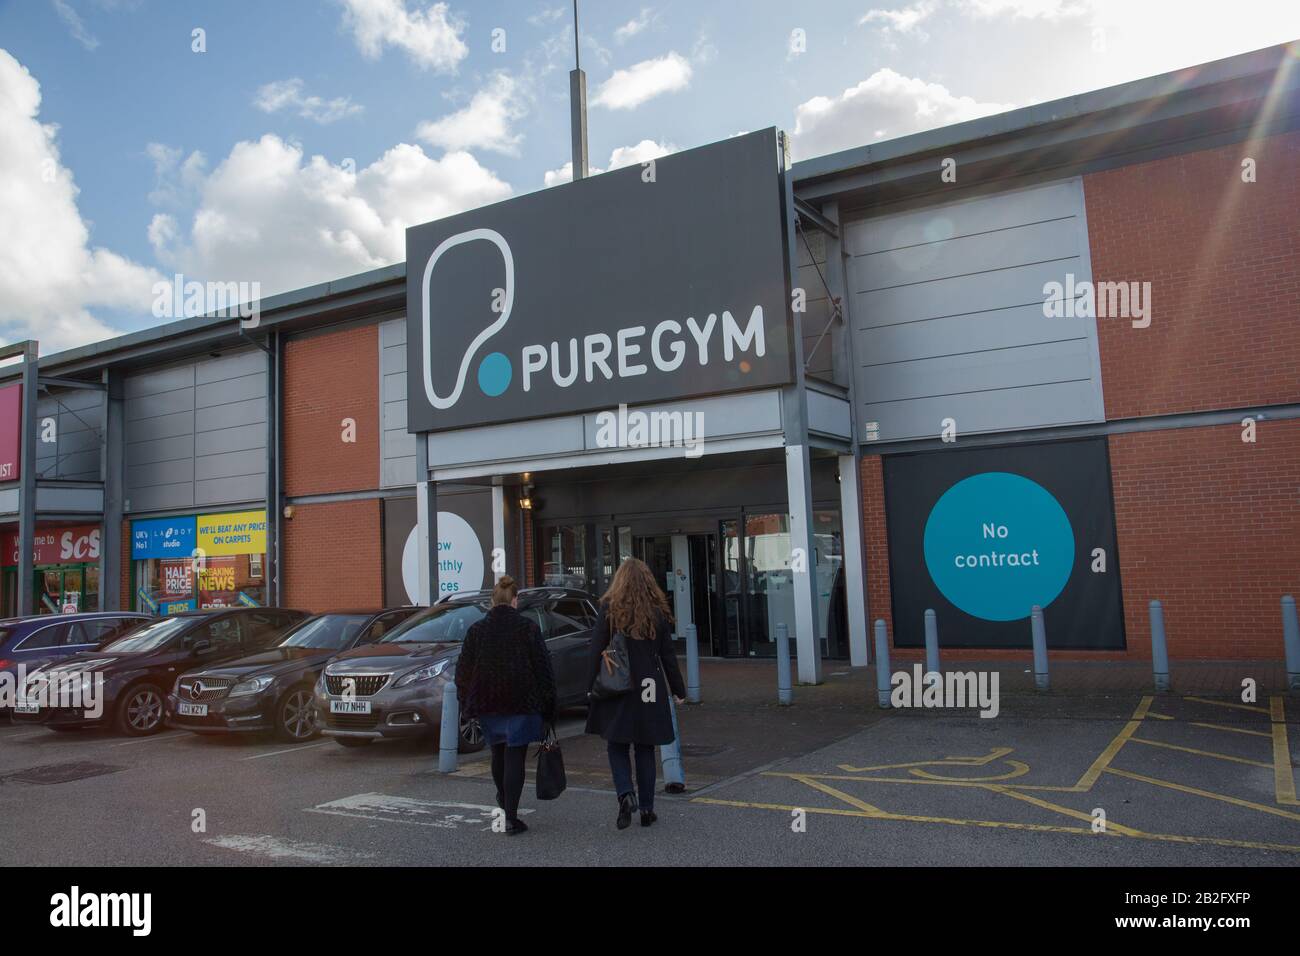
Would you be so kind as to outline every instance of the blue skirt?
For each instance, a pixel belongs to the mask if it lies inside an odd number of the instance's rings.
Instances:
[[[490,745],[505,743],[508,746],[525,746],[530,743],[543,740],[545,735],[544,723],[541,714],[516,714],[514,715],[482,715],[478,720],[486,741]]]

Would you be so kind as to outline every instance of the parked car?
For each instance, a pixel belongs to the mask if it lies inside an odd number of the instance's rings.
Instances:
[[[373,644],[359,646],[336,657],[326,665],[315,687],[315,702],[323,722],[321,731],[345,747],[360,747],[382,738],[423,737],[438,745],[444,687],[453,681],[462,643],[471,625],[484,617],[490,606],[491,591],[462,593],[422,611]],[[585,591],[561,588],[533,588],[518,592],[518,610],[538,624],[551,654],[560,708],[586,704],[588,657],[596,615],[595,598]],[[483,749],[483,736],[475,720],[460,719],[460,752],[473,752]]]
[[[268,731],[287,741],[307,740],[319,733],[312,691],[324,665],[331,657],[357,646],[370,644],[422,609],[415,606],[389,609],[332,612],[309,617],[282,634],[278,643],[263,651],[222,664],[189,671],[178,677],[167,699],[165,719],[167,726],[209,734]]]
[[[30,678],[15,707],[13,721],[41,724],[59,732],[108,723],[126,735],[141,736],[155,733],[163,727],[164,699],[178,672],[191,669],[197,664],[212,664],[240,658],[275,641],[282,631],[308,616],[305,612],[284,609],[247,607],[193,611],[153,620],[92,651],[81,652],[39,668]],[[89,707],[40,705],[43,686],[76,684],[89,688],[96,674],[103,676],[102,698]]]
[[[132,612],[89,612],[63,615],[36,615],[0,620],[0,674],[8,673],[14,675],[9,680],[18,681],[18,667],[22,664],[24,674],[56,659],[91,650],[124,634],[129,630],[153,619],[151,615]],[[0,715],[9,716],[9,708],[6,701],[0,701]]]

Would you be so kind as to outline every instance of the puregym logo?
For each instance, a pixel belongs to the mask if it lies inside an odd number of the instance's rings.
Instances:
[[[506,329],[515,306],[516,290],[514,256],[506,239],[493,229],[479,228],[449,236],[437,246],[424,266],[421,287],[424,390],[431,407],[442,411],[454,407],[463,395],[472,371],[480,391],[489,398],[503,395],[515,380],[516,362],[503,351],[490,351],[478,358],[488,341]],[[651,367],[663,374],[708,365],[720,355],[727,364],[738,360],[742,371],[750,370],[742,352],[761,359],[766,353],[763,307],[755,304],[743,324],[728,310],[707,313],[704,319],[666,317],[652,327],[637,325],[542,343],[522,345],[518,352],[519,385],[526,394],[544,386],[566,389],[581,381],[588,384],[647,375]],[[431,299],[431,278],[440,259],[453,248],[470,242],[489,242],[501,256],[505,271],[505,286],[491,290],[491,307],[496,317],[471,340],[457,367],[455,380],[443,394],[435,385],[432,364],[432,332],[434,309]]]

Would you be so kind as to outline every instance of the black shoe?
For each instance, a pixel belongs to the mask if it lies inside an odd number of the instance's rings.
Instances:
[[[642,827],[650,827],[657,819],[657,815],[652,811],[646,811],[642,810],[640,814],[640,822]]]
[[[616,821],[616,825],[619,830],[625,829],[630,826],[632,814],[637,810],[637,804],[634,796],[629,793],[619,797],[619,810]]]
[[[686,792],[685,784],[673,782],[665,785],[665,792],[671,794],[680,794]]]
[[[508,822],[505,831],[506,835],[512,836],[520,834],[527,831],[528,827],[520,820]]]

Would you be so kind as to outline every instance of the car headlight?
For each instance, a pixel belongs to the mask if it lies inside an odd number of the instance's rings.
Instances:
[[[262,692],[270,686],[274,678],[270,675],[263,675],[236,684],[231,688],[228,697],[246,696]]]
[[[419,682],[430,680],[441,674],[450,661],[445,659],[436,663],[424,666],[403,676],[395,683],[394,687],[400,687]]]

